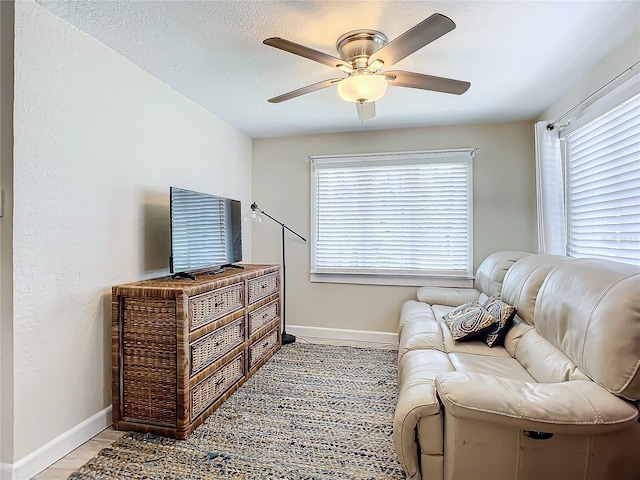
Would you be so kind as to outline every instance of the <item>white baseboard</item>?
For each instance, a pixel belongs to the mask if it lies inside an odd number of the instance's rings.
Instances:
[[[108,427],[112,424],[112,407],[109,406],[67,431],[52,440],[43,446],[13,464],[0,463],[0,479],[5,480],[27,480],[36,475]]]
[[[381,348],[397,348],[398,344],[398,333],[355,330],[289,325],[286,332],[295,335],[300,340],[310,343],[319,343],[341,345],[348,345],[360,347]]]

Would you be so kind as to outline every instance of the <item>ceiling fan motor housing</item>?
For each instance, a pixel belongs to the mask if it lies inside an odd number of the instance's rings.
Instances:
[[[384,46],[389,42],[387,37],[383,33],[376,30],[368,29],[361,29],[351,31],[341,35],[337,41],[336,47],[341,59],[353,64],[358,68],[365,68],[367,59],[375,52]],[[364,65],[359,65],[364,59]]]

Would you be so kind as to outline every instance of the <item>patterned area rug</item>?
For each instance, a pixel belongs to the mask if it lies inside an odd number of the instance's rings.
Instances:
[[[95,457],[68,478],[76,480],[85,479],[164,479],[257,479],[282,480],[377,479],[392,480],[405,478],[397,459],[392,440],[393,415],[397,399],[396,364],[397,352],[393,351],[295,343],[285,346],[183,442],[150,434],[129,433]]]

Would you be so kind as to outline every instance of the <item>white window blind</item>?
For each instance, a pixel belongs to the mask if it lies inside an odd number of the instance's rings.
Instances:
[[[607,258],[633,264],[640,265],[640,94],[636,94],[624,102],[570,133],[564,136],[567,182],[567,255],[575,257]]]
[[[312,157],[312,274],[378,275],[397,276],[450,276],[470,278],[472,273],[472,148],[462,151],[422,152],[334,157]]]

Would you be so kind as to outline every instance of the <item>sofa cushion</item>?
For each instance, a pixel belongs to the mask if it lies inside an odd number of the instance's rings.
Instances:
[[[588,380],[589,378],[561,351],[544,338],[534,329],[529,329],[526,334],[522,336],[515,351],[515,357],[538,382],[547,383],[554,383],[575,380]]]
[[[401,332],[405,325],[415,321],[420,321],[426,319],[435,320],[432,309],[427,304],[414,300],[410,300],[403,303],[400,313],[399,328],[399,333]]]
[[[507,272],[515,262],[523,258],[532,254],[527,252],[513,251],[499,251],[488,256],[479,266],[476,272],[475,279],[475,288],[489,296],[501,297],[502,287],[505,276]]]
[[[500,300],[492,298],[489,298],[487,303],[483,305],[491,315],[499,320],[484,334],[484,340],[490,348],[501,343],[507,331],[510,326],[516,311],[514,307]]]
[[[481,335],[493,327],[499,320],[489,313],[487,309],[474,302],[457,308],[445,315],[443,318],[451,333],[454,340],[462,341],[472,339]]]
[[[640,267],[600,259],[575,259],[559,265],[550,272],[539,292],[535,312],[535,329],[547,340],[559,349],[593,380],[611,392],[633,401],[640,399]]]
[[[529,382],[537,382],[522,365],[516,360],[510,357],[503,357],[487,356],[465,353],[449,353],[449,359],[456,371],[468,373],[475,373],[493,375],[498,377]],[[503,347],[495,347],[499,350]]]
[[[435,304],[437,305],[432,305],[431,307],[433,311],[435,319],[441,322],[443,322],[443,320],[444,316],[448,314],[457,307],[452,307],[443,305],[439,305]]]
[[[522,320],[516,312],[511,326],[507,332],[504,339],[504,347],[510,356],[515,357],[517,348],[524,335],[529,331],[535,328]]]
[[[398,378],[399,394],[403,393],[405,389],[410,388],[414,385],[427,383],[432,386],[436,378],[442,372],[456,371],[450,360],[448,355],[442,352],[427,350],[416,350],[407,353],[398,364]],[[430,413],[435,413],[440,409],[436,409]]]
[[[406,325],[400,333],[399,338],[398,354],[400,359],[408,352],[413,350],[424,349],[436,350],[444,352],[442,329],[447,326],[441,326],[441,322],[433,320],[422,319],[424,320],[417,320]]]
[[[440,304],[450,306],[455,306],[472,301],[477,301],[481,293],[477,290],[473,288],[460,288],[444,287],[426,286],[418,289],[417,294],[418,300],[432,305],[435,304]]]
[[[437,321],[431,306],[427,304],[413,300],[409,300],[403,304],[401,309],[399,338],[398,355],[399,362],[406,352],[413,350],[422,349],[428,349],[444,351],[441,321]]]
[[[537,296],[540,289],[548,273],[558,265],[570,260],[569,257],[554,255],[530,255],[519,260],[512,266],[506,274],[504,280],[504,286],[501,299],[516,308],[519,316],[522,320],[530,325],[534,324],[534,313]]]

